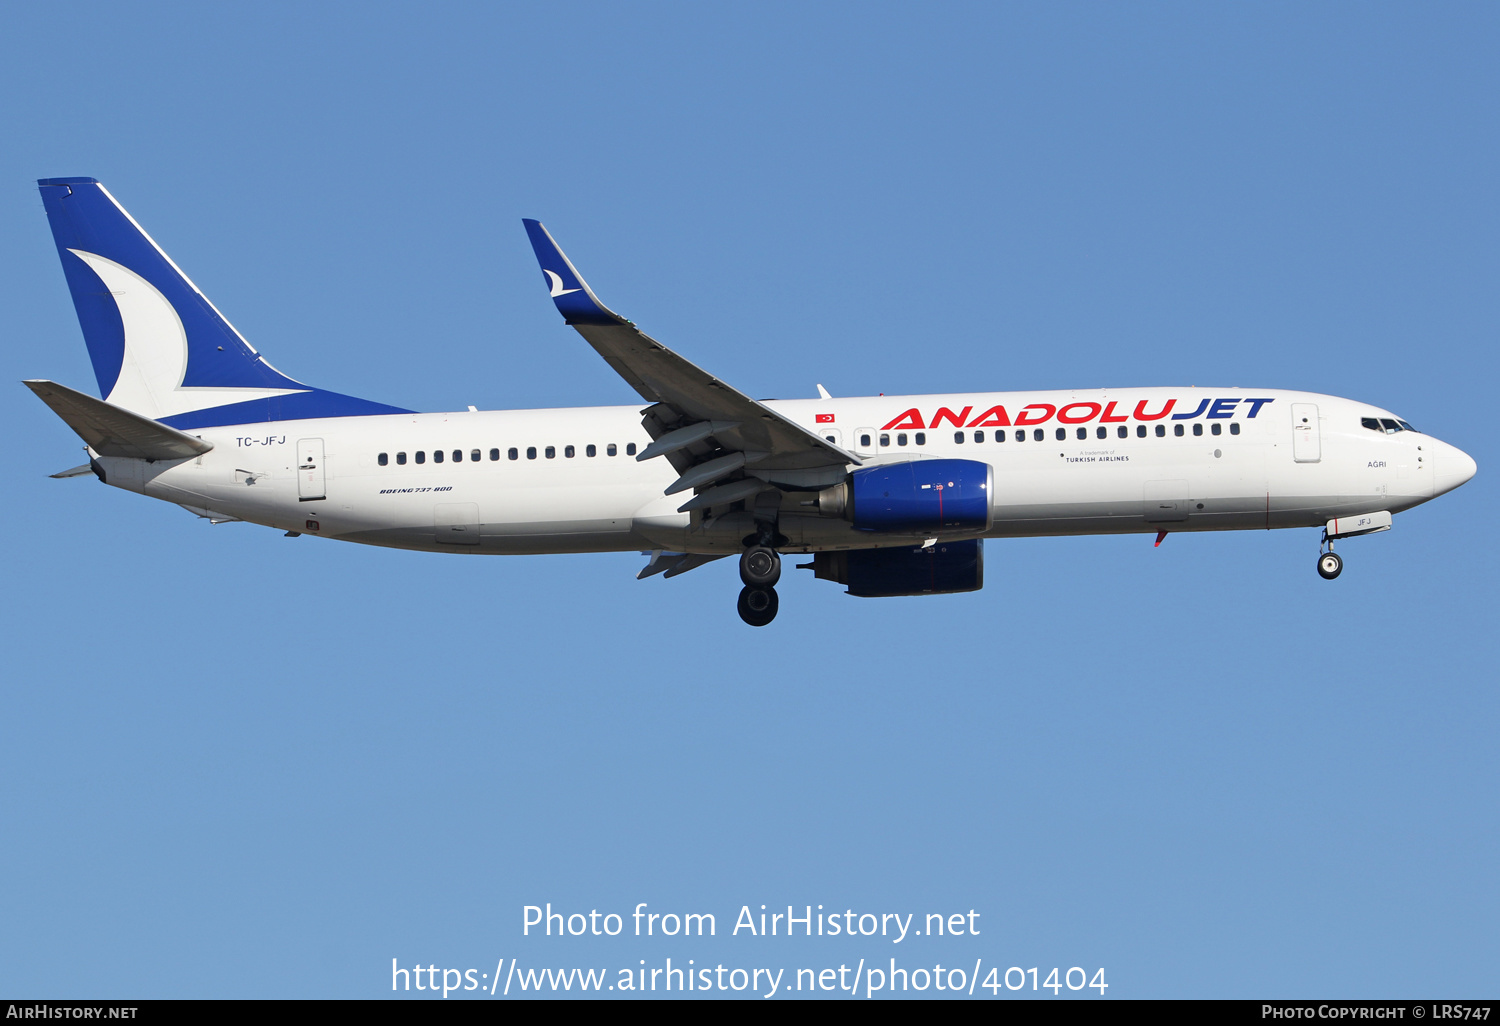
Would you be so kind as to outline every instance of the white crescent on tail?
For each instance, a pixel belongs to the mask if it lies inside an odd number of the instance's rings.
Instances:
[[[124,329],[124,350],[119,375],[106,401],[154,420],[208,407],[296,393],[305,389],[183,386],[188,360],[187,338],[181,320],[169,300],[144,278],[120,264],[99,255],[71,248],[99,277],[116,302]]]
[[[555,298],[564,295],[581,290],[576,288],[572,289],[564,289],[562,280],[558,274],[549,270],[543,269],[550,282],[550,296]]]

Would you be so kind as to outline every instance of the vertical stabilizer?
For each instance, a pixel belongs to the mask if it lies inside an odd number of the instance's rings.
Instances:
[[[317,417],[406,412],[397,408],[307,386],[275,370],[238,332],[97,180],[90,178],[40,179],[39,187],[102,396],[111,404],[179,428]]]

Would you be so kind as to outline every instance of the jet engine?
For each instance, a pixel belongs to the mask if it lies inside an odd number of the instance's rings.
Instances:
[[[934,459],[885,464],[856,470],[841,482],[819,492],[818,507],[821,512],[846,519],[860,530],[875,532],[979,533],[988,530],[993,521],[991,466],[983,462],[955,459]]]

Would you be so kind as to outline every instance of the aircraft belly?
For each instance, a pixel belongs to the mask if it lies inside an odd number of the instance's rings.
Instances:
[[[597,522],[576,521],[502,525],[481,524],[479,544],[459,545],[438,543],[435,527],[403,527],[353,531],[337,535],[339,540],[397,548],[476,554],[554,554],[623,551],[636,551],[653,547],[651,540],[629,530],[599,530]]]
[[[806,552],[891,547],[906,547],[923,544],[932,534],[902,534],[859,530],[847,521],[831,517],[782,513],[776,528],[788,540],[780,547],[783,552]],[[744,537],[755,532],[756,524],[753,514],[744,510],[721,515],[696,525],[684,534],[683,551],[706,554],[717,553],[736,553],[742,550]],[[945,533],[941,537],[954,539],[980,537],[977,533]]]
[[[1244,497],[1205,502],[1205,510],[1197,510],[1195,501],[1180,519],[1147,519],[1143,514],[1143,501],[1137,500],[1109,504],[1093,503],[1068,506],[1055,504],[1029,508],[1008,507],[1003,517],[998,516],[987,538],[1105,534],[1148,533],[1163,529],[1174,532],[1253,529],[1265,527],[1264,497]]]

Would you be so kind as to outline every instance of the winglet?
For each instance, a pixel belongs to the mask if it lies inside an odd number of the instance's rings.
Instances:
[[[610,325],[628,323],[601,303],[541,223],[532,219],[522,219],[542,270],[552,298],[568,324],[589,324]]]

